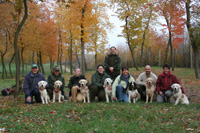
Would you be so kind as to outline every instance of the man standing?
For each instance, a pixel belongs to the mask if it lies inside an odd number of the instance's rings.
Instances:
[[[25,95],[25,103],[32,104],[33,104],[33,96],[34,96],[37,103],[40,103],[41,101],[40,93],[38,88],[37,87],[38,82],[44,80],[42,81],[46,81],[45,77],[39,72],[38,73],[38,68],[37,64],[33,64],[31,68],[31,72],[30,72],[25,76],[23,88]],[[41,88],[42,90],[46,88]],[[47,86],[48,88],[48,85]]]
[[[53,91],[57,91],[55,87],[54,89],[54,82],[58,80],[62,82],[62,85],[60,89],[61,92],[64,97],[64,100],[68,100],[68,99],[64,92],[65,82],[64,77],[61,75],[60,70],[58,66],[57,66],[53,68],[53,73],[52,74],[48,76],[48,82],[49,86],[48,90],[47,90],[51,100],[52,98],[53,100]]]
[[[141,73],[137,79],[136,82],[138,86],[138,91],[141,96],[142,101],[143,100],[146,100],[146,85],[145,87],[146,82],[145,82],[147,78],[153,78],[155,82],[154,81],[154,86],[157,80],[157,76],[153,73],[152,72],[151,66],[150,65],[146,65],[145,68],[145,72]]]
[[[68,86],[70,90],[69,95],[69,97],[72,96],[72,101],[74,102],[79,101],[77,102],[82,102],[83,100],[82,94],[80,92],[80,87],[79,80],[84,79],[86,79],[84,75],[81,75],[81,71],[80,68],[76,68],[75,71],[75,75],[70,78]],[[84,89],[88,89],[87,85]]]
[[[110,74],[111,79],[114,81],[117,76],[120,75],[121,61],[121,60],[120,56],[116,54],[116,47],[112,46],[110,49],[110,54],[108,54],[105,58],[104,63],[105,71],[109,76]]]
[[[92,80],[92,82],[90,86],[89,85],[90,95],[90,100],[91,102],[95,100],[95,96],[97,96],[99,101],[104,101],[106,100],[105,96],[105,92],[104,88],[105,88],[104,84],[104,80],[107,78],[111,78],[110,77],[107,73],[104,72],[104,66],[100,64],[97,66],[97,70],[92,76],[91,82]]]

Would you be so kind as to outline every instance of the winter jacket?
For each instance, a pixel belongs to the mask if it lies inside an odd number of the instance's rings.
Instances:
[[[77,85],[78,86],[80,87],[79,80],[84,79],[86,79],[84,75],[79,75],[81,76],[77,77],[75,75],[70,78],[68,86],[70,90],[69,95],[70,97],[71,95],[71,89],[72,87]],[[80,90],[77,91],[80,92]]]
[[[100,74],[97,70],[92,76],[92,80],[91,78],[92,83],[90,84],[95,85],[98,87],[103,87],[104,83],[104,81],[106,78],[110,78],[110,76],[106,73],[105,72],[102,74]]]
[[[147,72],[143,72],[143,74],[142,72],[136,80],[136,83],[140,85],[145,85],[146,83],[146,78],[147,80],[146,73]],[[155,82],[154,83],[155,86],[157,80],[157,76],[155,74],[151,72],[149,78],[153,78]]]
[[[32,73],[32,71],[28,73],[25,77],[23,87],[24,92],[26,96],[30,96],[30,95],[34,89],[38,88],[37,87],[38,82],[44,80],[42,81],[46,81],[45,77],[44,76],[44,75],[39,72],[35,75]],[[50,85],[45,86],[47,87]]]
[[[171,72],[169,72],[169,74],[167,76],[163,73],[159,75],[156,83],[156,89],[159,94],[160,90],[161,92],[165,92],[167,90],[172,90],[171,86],[175,83],[180,84],[180,83],[175,75],[171,74]],[[183,94],[184,92],[184,91],[182,87],[181,88]]]
[[[62,76],[60,72],[58,76],[53,75],[55,74],[53,72],[52,74],[48,76],[49,89],[54,90],[54,82],[58,80],[62,82],[63,83],[61,87],[60,86],[60,90],[64,90],[65,85],[65,81],[63,76]]]
[[[119,55],[115,54],[110,54],[106,56],[104,61],[104,65],[105,71],[108,75],[110,75],[112,79],[115,79],[119,74],[120,76],[121,61],[121,59]],[[109,68],[112,67],[114,68],[113,72],[110,72]]]
[[[116,97],[116,87],[119,83],[120,84],[124,87],[122,88],[126,88],[128,87],[126,82],[125,81],[120,74],[115,80],[112,86],[112,97]],[[130,75],[128,82],[131,83],[129,82],[134,82],[135,81],[133,77]],[[129,89],[127,89],[127,90],[128,90]],[[126,93],[127,93],[127,92],[126,91]]]

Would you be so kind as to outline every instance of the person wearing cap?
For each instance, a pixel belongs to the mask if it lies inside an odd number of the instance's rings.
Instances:
[[[91,85],[89,86],[90,94],[90,101],[92,102],[94,101],[96,96],[97,96],[99,101],[104,101],[106,100],[105,96],[105,92],[104,87],[105,89],[104,81],[106,78],[110,78],[110,76],[106,73],[104,71],[104,66],[101,64],[100,63],[97,67],[97,68],[96,72],[92,75],[91,81]]]
[[[168,64],[164,64],[163,69],[163,73],[159,75],[156,83],[156,89],[158,93],[157,98],[157,102],[160,103],[166,102],[170,102],[170,98],[173,94],[172,91],[173,89],[171,88],[172,84],[176,83],[179,84],[180,84],[180,83],[175,75],[173,75],[170,71],[170,65]],[[184,91],[182,87],[181,86],[181,90],[184,95]],[[184,97],[183,94],[182,97]]]
[[[129,83],[133,82],[135,81],[133,77],[129,74],[129,68],[127,66],[123,66],[125,67],[122,67],[122,74],[118,76],[117,77],[114,82],[112,86],[112,98],[115,102],[117,97],[117,99],[120,103],[121,102],[128,102],[128,89]],[[136,97],[137,97],[136,93],[135,96]]]
[[[145,102],[146,98],[146,85],[145,87],[146,82],[145,82],[147,78],[153,78],[155,82],[154,81],[154,86],[157,80],[157,76],[153,73],[150,65],[146,65],[145,68],[145,72],[141,73],[137,79],[136,78],[137,89],[141,97],[141,100],[144,100]]]
[[[121,61],[121,60],[120,56],[116,54],[116,47],[112,46],[110,49],[110,54],[108,54],[105,58],[104,63],[105,71],[109,76],[110,74],[111,79],[114,80],[115,80],[115,79],[119,74],[120,76]]]
[[[80,68],[76,68],[75,71],[74,77],[73,75],[71,78],[70,78],[68,86],[70,90],[69,94],[69,98],[71,96],[73,102],[79,101],[77,102],[82,102],[83,100],[82,94],[80,92],[80,87],[79,80],[84,79],[86,79],[84,75],[81,75],[81,71]],[[87,85],[85,89],[89,89],[87,87]]]
[[[49,88],[47,89],[50,99],[53,99],[53,91],[57,91],[54,87],[54,82],[58,80],[62,82],[63,83],[60,89],[61,92],[64,97],[65,101],[66,100],[68,99],[64,92],[65,82],[64,78],[60,72],[60,68],[57,66],[53,68],[53,70],[52,74],[48,76],[48,80]]]
[[[31,72],[30,72],[25,76],[23,88],[25,95],[25,103],[32,104],[33,104],[33,96],[34,96],[37,103],[40,103],[41,101],[40,93],[38,88],[37,87],[38,82],[41,81],[46,81],[46,79],[44,75],[39,72],[38,71],[38,66],[37,64],[33,64],[31,68]],[[44,89],[46,88],[42,88],[40,89]],[[48,85],[47,86],[48,88]]]

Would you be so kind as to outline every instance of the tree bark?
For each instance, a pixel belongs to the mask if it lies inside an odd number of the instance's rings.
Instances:
[[[60,67],[61,73],[63,73],[62,66],[62,58],[63,54],[62,45],[62,40],[61,31],[59,27],[59,43],[60,45],[59,46],[60,58],[58,53],[58,60]],[[57,64],[58,66],[58,63]]]
[[[73,67],[72,64],[72,46],[73,40],[72,31],[70,29],[70,74],[72,75],[73,74],[72,67]]]
[[[152,9],[151,5],[149,5],[150,7],[150,13],[148,19],[147,26],[145,28],[143,35],[143,37],[141,49],[140,62],[140,66],[142,66],[142,62],[143,50],[145,40],[146,36],[146,32],[149,26],[150,21],[152,13]]]
[[[32,64],[35,64],[34,58],[35,54],[34,50],[33,52],[32,50]]]
[[[126,37],[128,45],[131,53],[132,59],[132,66],[136,66],[135,67],[137,71],[139,70],[136,64],[134,57],[133,51],[130,45],[130,37],[128,29],[128,19],[127,21],[128,17],[127,15],[125,20],[126,24],[126,29],[127,39]]]
[[[193,68],[193,57],[192,50],[192,46],[190,46],[190,68]]]
[[[25,22],[27,18],[27,14],[28,10],[27,5],[27,0],[23,0],[24,8],[24,16],[21,22],[18,26],[15,34],[14,41],[15,56],[16,68],[16,80],[15,78],[16,82],[16,88],[14,96],[15,98],[18,97],[20,84],[19,85],[20,77],[20,59],[19,52],[17,44],[18,38],[19,33]]]
[[[13,55],[9,63],[9,70],[11,78],[13,78],[11,67],[12,62],[15,56],[15,53],[13,53]]]
[[[190,23],[191,19],[190,6],[191,0],[187,0],[185,3],[186,11],[186,15],[187,21],[186,19],[186,24],[188,31],[191,43],[193,49],[194,57],[194,63],[195,61],[194,65],[195,69],[195,73],[196,79],[200,79],[200,75],[199,62],[199,55],[198,48],[195,41],[193,39],[193,32],[191,28],[191,21]]]
[[[45,73],[42,60],[42,55],[40,50],[39,52],[39,56],[40,64],[43,76],[44,74],[45,76]]]

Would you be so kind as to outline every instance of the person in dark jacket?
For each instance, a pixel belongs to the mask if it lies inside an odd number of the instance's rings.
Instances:
[[[158,93],[157,100],[157,102],[161,103],[165,102],[169,102],[170,98],[173,95],[172,90],[174,90],[170,87],[175,83],[180,84],[180,83],[175,75],[173,75],[170,71],[170,65],[166,64],[163,67],[163,73],[159,75],[156,83],[156,89]],[[183,94],[184,92],[184,91],[182,87],[181,88]]]
[[[100,64],[97,67],[97,71],[93,74],[91,80],[92,82],[90,86],[89,85],[90,95],[90,100],[91,102],[95,100],[95,96],[97,96],[99,101],[104,101],[106,100],[105,96],[105,92],[104,87],[105,89],[104,81],[106,78],[110,78],[110,76],[106,73],[104,71],[104,66]]]
[[[54,87],[54,82],[58,80],[62,82],[63,83],[60,89],[61,92],[64,97],[65,100],[69,100],[68,99],[64,92],[65,82],[64,78],[60,72],[60,70],[58,66],[57,66],[53,68],[53,73],[52,74],[48,76],[48,80],[49,88],[47,89],[50,99],[53,99],[53,91],[56,91]]]
[[[80,92],[80,87],[79,80],[84,79],[86,79],[84,75],[81,75],[81,71],[80,68],[76,68],[75,71],[75,75],[70,78],[68,86],[70,90],[69,94],[69,98],[70,96],[72,97],[72,101],[74,102],[79,101],[77,102],[82,102],[83,98],[81,93]],[[88,89],[87,87],[86,89]]]
[[[116,47],[112,46],[110,49],[110,54],[108,54],[105,58],[104,62],[105,72],[110,76],[113,81],[114,81],[117,76],[120,75],[121,61],[121,60],[120,56],[116,54]]]
[[[38,88],[37,87],[38,82],[44,80],[42,81],[46,81],[45,77],[39,72],[38,73],[38,68],[37,64],[33,64],[31,68],[31,72],[30,72],[25,76],[23,88],[25,95],[25,103],[32,104],[33,104],[33,96],[34,96],[37,103],[40,103],[41,101],[40,93]],[[42,88],[40,89],[44,89],[46,88]],[[48,86],[49,85],[45,86],[48,87]]]

